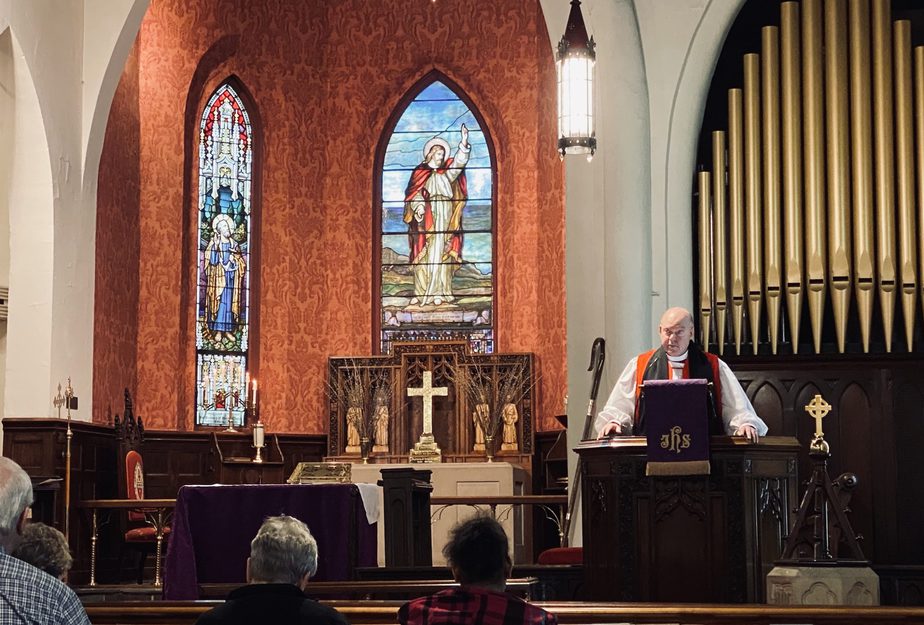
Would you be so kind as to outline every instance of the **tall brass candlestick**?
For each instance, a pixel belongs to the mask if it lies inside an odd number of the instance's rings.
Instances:
[[[74,395],[70,377],[67,380],[67,385],[64,392],[64,397],[66,408],[67,425],[66,436],[65,471],[65,500],[64,505],[65,509],[64,528],[64,532],[65,538],[69,540],[70,505],[71,483],[71,466],[72,444],[73,433],[71,426],[71,401]]]

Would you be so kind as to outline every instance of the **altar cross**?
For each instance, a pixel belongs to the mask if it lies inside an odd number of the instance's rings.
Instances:
[[[438,396],[448,396],[448,387],[432,387],[432,371],[423,371],[423,378],[422,387],[416,388],[407,387],[407,395],[411,397],[420,396],[423,402],[423,435],[428,435],[432,436],[433,432],[432,425],[432,405],[433,397]]]
[[[822,419],[831,411],[832,406],[825,401],[820,394],[816,394],[812,400],[804,407],[805,411],[816,421],[815,432],[815,438],[823,438]]]

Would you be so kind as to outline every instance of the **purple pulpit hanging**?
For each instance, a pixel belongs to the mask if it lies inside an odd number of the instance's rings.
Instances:
[[[707,381],[703,379],[685,379],[681,380],[651,380],[644,382],[640,401],[644,401],[648,460],[645,475],[660,476],[705,475],[710,474],[709,455],[709,390]]]

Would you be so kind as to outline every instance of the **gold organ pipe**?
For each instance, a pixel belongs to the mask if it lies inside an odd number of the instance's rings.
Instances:
[[[803,285],[802,257],[803,253],[801,127],[801,95],[799,9],[799,2],[784,2],[781,6],[781,74],[782,108],[782,147],[783,217],[785,237],[785,278],[787,305],[793,353],[798,353]]]
[[[876,236],[877,284],[883,327],[886,351],[890,353],[893,332],[896,282],[894,191],[892,67],[892,49],[890,15],[891,10],[889,0],[872,0],[873,114],[874,148]]]
[[[847,318],[851,288],[850,229],[850,180],[848,143],[849,135],[848,79],[847,62],[847,25],[845,0],[825,0],[825,91],[827,130],[828,250],[828,269],[838,351],[843,354],[845,347]]]
[[[727,218],[725,177],[726,167],[726,138],[724,130],[712,132],[713,146],[713,279],[718,352],[721,356],[724,351],[726,319],[728,308],[728,287],[727,283],[728,265],[726,250],[726,222]]]
[[[821,0],[803,0],[802,24],[804,140],[805,236],[805,258],[808,280],[808,300],[814,346],[816,353],[820,353],[822,323],[826,290],[825,255],[825,181],[824,128],[822,90],[823,72],[822,61],[822,22]]]
[[[853,250],[854,278],[863,351],[868,354],[873,304],[874,269],[874,254],[873,199],[871,105],[869,0],[850,0],[849,6],[850,76],[850,116],[853,216]]]
[[[751,339],[754,355],[758,351],[763,278],[763,272],[761,252],[762,235],[761,210],[761,173],[759,54],[744,54],[744,152],[747,242],[747,301],[751,332]]]
[[[730,258],[731,318],[736,350],[736,354],[740,354],[745,296],[744,233],[743,116],[743,94],[741,88],[729,89],[728,96],[729,103],[728,158],[729,247]]]
[[[896,128],[895,133],[896,138],[899,260],[902,304],[908,350],[912,352],[917,286],[917,266],[914,194],[913,124],[912,119],[911,43],[910,22],[905,19],[893,23]]]
[[[711,180],[709,171],[700,171],[698,175],[699,209],[700,284],[700,330],[703,349],[708,351],[709,347],[711,318],[713,302],[712,291],[712,277],[711,264],[713,256],[711,243],[712,227],[710,216],[711,192]]]
[[[775,26],[762,27],[761,74],[763,117],[763,193],[765,288],[769,336],[772,353],[777,354],[779,322],[782,286],[781,255],[781,182],[780,147],[780,70],[779,29]]]
[[[917,141],[915,145],[917,180],[918,231],[919,275],[922,276],[921,285],[924,289],[924,46],[919,46],[914,48],[914,112]]]

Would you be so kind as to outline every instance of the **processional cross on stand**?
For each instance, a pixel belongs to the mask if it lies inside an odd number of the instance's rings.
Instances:
[[[67,385],[62,395],[62,387],[60,382],[57,387],[57,393],[53,399],[53,405],[57,408],[58,418],[61,419],[61,408],[66,407],[67,428],[66,430],[65,471],[64,532],[65,538],[69,538],[69,521],[70,499],[71,467],[72,445],[73,432],[71,428],[71,407],[73,403],[74,395],[70,377],[67,377]]]
[[[407,388],[407,396],[412,397],[421,396],[423,403],[423,430],[419,439],[409,453],[409,462],[441,462],[441,452],[434,439],[432,424],[432,404],[434,396],[448,396],[448,387],[432,387],[432,371],[423,371],[422,388]]]

